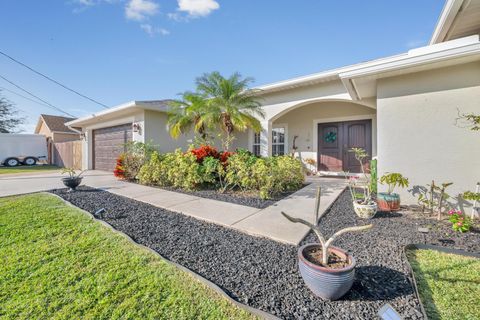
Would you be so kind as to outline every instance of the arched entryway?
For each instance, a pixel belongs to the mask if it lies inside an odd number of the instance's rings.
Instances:
[[[313,158],[316,162],[316,169],[321,171],[336,172],[348,171],[353,172],[360,172],[360,167],[350,149],[355,147],[365,149],[371,157],[376,155],[376,112],[374,108],[349,101],[328,101],[316,101],[291,107],[272,118],[271,125],[272,138],[270,139],[272,154],[281,148],[282,142],[274,141],[279,132],[283,135],[285,153],[294,153],[304,160]]]

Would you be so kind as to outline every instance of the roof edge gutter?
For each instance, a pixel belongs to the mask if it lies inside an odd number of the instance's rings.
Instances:
[[[480,43],[476,43],[465,46],[437,52],[433,52],[428,54],[417,56],[408,57],[404,59],[400,60],[352,70],[340,74],[340,79],[349,79],[380,74],[386,72],[409,68],[424,64],[434,63],[458,58],[467,57],[473,55],[480,55]]]
[[[106,109],[88,116],[76,119],[72,121],[66,122],[65,125],[70,128],[73,126],[76,126],[81,125],[82,122],[88,121],[94,119],[103,115],[108,115],[108,114],[127,109],[133,107],[137,106],[137,101],[134,100],[117,106],[112,108]]]
[[[454,26],[459,12],[460,12],[464,5],[465,1],[463,0],[447,0],[442,10],[442,12],[437,22],[436,26],[429,43],[431,45],[442,42],[444,42]],[[469,0],[466,1],[469,2]]]

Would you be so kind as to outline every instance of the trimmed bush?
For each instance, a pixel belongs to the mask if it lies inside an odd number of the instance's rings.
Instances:
[[[193,190],[199,185],[203,183],[201,171],[201,165],[197,161],[196,156],[190,152],[184,153],[179,149],[178,149],[173,153],[173,157],[169,157],[168,161],[167,174],[168,180],[174,188],[178,188],[186,190]]]
[[[258,190],[261,198],[266,199],[281,193],[298,189],[304,184],[304,170],[301,161],[288,156],[277,156],[258,160],[253,166],[253,175],[256,186],[255,190]]]
[[[122,178],[129,180],[134,180],[138,179],[138,175],[142,166],[149,161],[150,157],[155,150],[153,146],[148,143],[144,143],[136,141],[130,141],[125,144],[126,151],[120,155],[121,160]],[[118,159],[117,164],[118,166]]]
[[[260,158],[245,150],[238,150],[234,153],[227,152],[221,153],[216,153],[214,148],[207,146],[202,146],[201,148],[191,149],[184,154],[179,148],[175,152],[162,155],[155,152],[151,155],[149,162],[142,167],[138,175],[140,183],[149,185],[168,186],[185,190],[191,190],[203,187],[216,189],[222,192],[229,190],[239,190],[258,193],[261,198],[266,199],[287,191],[292,191],[301,187],[304,182],[304,173],[301,161],[288,156],[283,156]]]
[[[227,187],[232,188],[237,187],[245,191],[258,189],[258,185],[255,177],[253,171],[253,167],[258,160],[260,159],[255,156],[247,151],[241,149],[236,153],[230,156],[228,160],[226,165],[225,176],[225,180]]]
[[[152,185],[167,186],[164,184],[167,180],[166,166],[162,164],[162,160],[163,161],[165,157],[161,156],[158,152],[154,151],[151,156],[149,162],[143,165],[138,175],[139,183],[147,185]]]

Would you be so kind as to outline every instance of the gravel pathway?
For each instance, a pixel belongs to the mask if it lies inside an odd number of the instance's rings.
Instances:
[[[435,227],[426,235],[416,232],[419,226],[435,225],[434,220],[418,219],[398,214],[393,215],[379,213],[372,221],[376,226],[368,232],[357,234],[348,234],[338,240],[335,245],[350,251],[358,261],[356,280],[351,291],[339,301],[323,301],[309,293],[297,271],[296,247],[283,244],[268,239],[254,237],[226,228],[162,209],[103,191],[82,187],[78,192],[69,193],[64,189],[51,191],[73,204],[92,213],[104,207],[107,211],[103,219],[138,242],[155,250],[163,256],[188,268],[217,284],[236,300],[286,319],[373,319],[381,306],[388,302],[406,319],[421,319],[422,314],[408,277],[407,265],[402,256],[402,246],[411,243],[429,243],[455,247],[475,252],[480,252],[480,233],[473,233],[452,235],[448,226]],[[328,236],[341,227],[364,223],[354,215],[348,192],[344,192],[333,205],[322,221],[323,230]],[[316,240],[311,233],[303,242],[311,242]]]

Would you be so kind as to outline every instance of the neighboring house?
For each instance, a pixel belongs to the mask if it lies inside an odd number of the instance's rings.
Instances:
[[[294,148],[298,157],[316,159],[322,173],[337,173],[343,171],[358,172],[359,168],[348,148],[361,146],[378,159],[378,170],[380,175],[386,172],[400,172],[410,178],[411,186],[424,186],[434,180],[438,183],[453,181],[452,195],[473,188],[480,176],[480,134],[454,124],[459,112],[480,114],[480,0],[448,0],[445,5],[429,45],[410,50],[406,53],[258,87],[266,115],[262,122],[264,130],[257,135],[250,132],[240,135],[236,141],[236,147],[240,146],[262,155],[291,153]],[[171,139],[166,129],[166,112],[168,107],[165,101],[135,101],[67,123],[71,126],[81,127],[85,135],[83,168],[112,170],[118,151],[114,146],[126,140],[153,141],[164,152],[188,145],[188,136],[177,140]],[[405,189],[401,194],[406,203],[414,203],[414,199]]]
[[[76,120],[75,118],[64,117],[51,115],[41,114],[37,123],[34,134],[41,134],[45,135],[47,139],[48,153],[49,163],[54,163],[54,143],[72,141],[76,140],[80,140],[80,135],[77,131],[73,130],[65,125],[66,122],[70,122]]]

